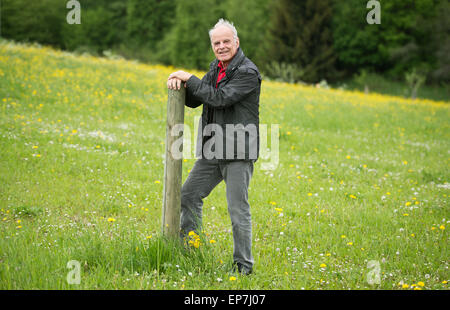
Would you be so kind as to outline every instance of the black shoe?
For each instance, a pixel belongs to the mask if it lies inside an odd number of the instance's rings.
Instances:
[[[233,267],[232,272],[236,272],[237,271],[242,275],[250,275],[252,273],[252,269],[249,269],[245,267],[245,266],[240,263],[235,263],[237,262],[233,263]]]

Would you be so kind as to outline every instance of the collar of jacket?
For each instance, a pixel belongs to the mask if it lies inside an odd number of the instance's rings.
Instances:
[[[229,64],[226,70],[226,76],[231,76],[231,73],[237,69],[242,62],[244,60],[245,56],[241,48],[239,47],[237,50],[235,55]],[[210,70],[216,70],[219,62],[216,58],[210,65]]]

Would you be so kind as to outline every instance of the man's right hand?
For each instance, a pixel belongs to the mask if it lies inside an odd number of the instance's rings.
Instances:
[[[181,88],[182,80],[177,78],[169,78],[167,82],[167,85],[168,89],[179,90]],[[184,87],[186,87],[186,85],[184,82]]]

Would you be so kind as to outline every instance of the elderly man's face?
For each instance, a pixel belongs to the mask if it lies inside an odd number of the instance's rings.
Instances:
[[[214,53],[217,59],[225,65],[229,63],[236,53],[239,46],[239,38],[234,38],[232,30],[225,26],[221,26],[214,30],[211,34],[211,42]]]

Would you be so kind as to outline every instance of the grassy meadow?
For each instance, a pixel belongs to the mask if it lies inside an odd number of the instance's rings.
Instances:
[[[447,289],[450,276],[448,248],[450,177],[450,103],[419,99],[413,100],[397,97],[263,81],[260,106],[260,119],[263,124],[279,124],[279,164],[275,170],[261,170],[261,159],[256,164],[249,192],[253,230],[254,273],[246,277],[231,272],[233,244],[223,182],[205,199],[202,234],[189,251],[161,237],[161,220],[167,92],[165,84],[167,77],[175,68],[67,53],[40,46],[0,41],[0,289],[355,289],[393,289],[406,290]],[[80,261],[80,284],[69,284],[67,263],[72,260]],[[194,117],[200,115],[201,109],[186,108],[185,123],[193,127]],[[183,181],[193,166],[195,159],[185,159],[183,163]]]

